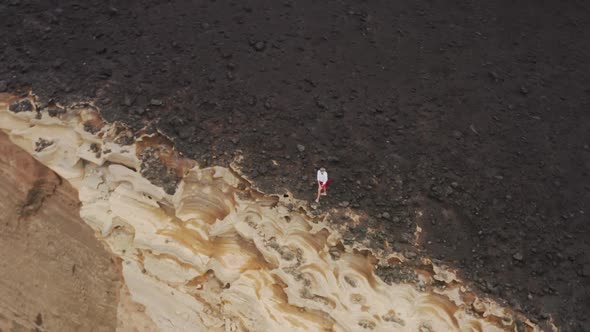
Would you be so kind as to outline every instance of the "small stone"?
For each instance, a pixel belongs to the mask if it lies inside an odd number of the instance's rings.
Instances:
[[[339,205],[340,207],[344,207],[344,208],[349,206],[351,204],[347,201],[342,201],[344,202],[340,202]]]
[[[387,212],[383,212],[381,215],[382,218],[388,220],[392,219],[391,218],[391,215]]]
[[[305,146],[301,144],[297,144],[297,150],[302,153],[303,152],[305,151]]]
[[[386,315],[382,316],[382,319],[387,322],[393,322],[402,326],[405,326],[405,321],[400,318],[394,313],[389,313]]]
[[[417,255],[416,253],[409,251],[404,253],[404,256],[409,259],[414,259]]]
[[[454,138],[459,139],[463,136],[462,132],[461,131],[455,130],[454,132],[453,130],[453,134],[452,132]]]
[[[63,114],[66,112],[64,108],[60,108],[55,106],[56,105],[48,105],[47,108],[48,113],[51,117],[55,117],[59,115]]]
[[[358,323],[358,325],[364,329],[371,330],[372,330],[376,327],[376,323],[370,320],[366,319],[361,319]]]
[[[280,249],[280,253],[282,258],[288,261],[290,261],[294,259],[295,258],[295,254],[289,247],[285,246],[281,248]]]
[[[55,59],[51,65],[53,68],[58,69],[62,67],[65,62],[64,60],[60,59]]]
[[[341,255],[340,252],[336,246],[330,248],[329,253],[334,261],[339,259]]]
[[[123,105],[128,106],[128,107],[132,105],[133,104],[133,100],[130,95],[125,95],[123,101]]]
[[[90,150],[93,152],[98,153],[100,152],[100,146],[98,144],[94,143],[93,142],[90,146]]]
[[[454,192],[454,190],[450,187],[448,186],[446,187],[444,192],[445,196],[449,196],[453,194]]]
[[[22,100],[14,103],[9,106],[9,110],[14,113],[25,112],[33,111],[34,110],[34,106],[33,105],[29,99],[24,99]]]
[[[492,71],[488,72],[489,77],[494,81],[497,82],[499,80],[499,76],[495,71]]]
[[[263,41],[259,41],[254,44],[254,49],[259,52],[264,51],[266,47],[266,43]]]
[[[235,137],[231,139],[231,142],[234,144],[238,144],[239,140],[239,139]]]
[[[46,148],[54,143],[52,140],[48,140],[41,138],[39,138],[35,143],[36,146],[35,149],[36,152],[40,152]]]
[[[37,317],[36,315],[35,323],[38,327],[39,326],[43,325],[42,313],[38,313]],[[74,269],[73,269],[74,271],[76,270]]]
[[[130,111],[135,114],[140,116],[144,114],[145,114],[146,110],[144,108],[140,107],[135,107]]]
[[[326,104],[323,100],[318,97],[316,97],[315,100],[316,106],[317,106],[322,109],[326,109],[328,108]]]
[[[516,252],[518,253],[513,254],[512,258],[513,256],[513,260],[514,259],[518,261],[522,261],[523,260],[523,256],[520,252]]]
[[[492,282],[486,281],[484,285],[485,289],[488,293],[495,293],[497,290],[497,285],[493,284]]]
[[[163,101],[160,99],[151,99],[150,101],[150,105],[155,106],[161,106],[163,105]]]

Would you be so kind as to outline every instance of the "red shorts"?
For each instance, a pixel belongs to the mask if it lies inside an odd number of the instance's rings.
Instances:
[[[322,189],[327,187],[330,183],[331,181],[329,180],[324,183],[320,181],[320,188],[322,188]]]

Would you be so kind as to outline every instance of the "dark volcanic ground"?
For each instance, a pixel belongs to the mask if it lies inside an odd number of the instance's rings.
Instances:
[[[0,92],[30,86],[45,101],[96,100],[108,121],[120,120],[138,129],[148,120],[158,120],[157,128],[173,137],[180,151],[207,164],[226,164],[241,150],[244,154],[243,171],[267,192],[280,192],[289,187],[298,198],[314,199],[315,167],[326,166],[333,182],[329,198],[322,200],[322,208],[346,204],[369,215],[361,227],[351,228],[351,235],[362,240],[368,226],[382,231],[371,239],[373,247],[382,247],[385,239],[401,250],[407,250],[417,222],[425,231],[420,254],[431,255],[457,267],[484,292],[509,302],[543,324],[550,313],[564,331],[589,331],[590,293],[590,147],[590,10],[586,1],[445,1],[439,0],[363,1],[112,1],[43,1],[7,0],[0,2]]]

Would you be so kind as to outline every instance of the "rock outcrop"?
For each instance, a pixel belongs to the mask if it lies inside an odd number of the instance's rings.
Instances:
[[[218,167],[201,168],[193,161],[183,158],[161,134],[154,133],[131,137],[123,126],[103,123],[95,107],[89,104],[72,105],[52,113],[34,108],[14,112],[12,104],[35,103],[32,95],[24,99],[4,94],[0,96],[0,128],[7,133],[10,140],[55,172],[78,190],[81,204],[79,214],[120,263],[124,284],[138,311],[162,331],[360,331],[512,331],[519,327],[532,331],[539,330],[524,317],[488,299],[480,298],[451,272],[423,258],[411,282],[386,284],[374,272],[378,262],[403,265],[403,255],[382,257],[365,249],[343,244],[340,234],[321,216],[310,216],[303,203],[290,197],[266,195],[256,190],[233,169]],[[63,213],[77,213],[77,206],[64,204]],[[24,214],[35,213],[36,202],[23,207]],[[95,279],[108,278],[103,270],[96,273]]]

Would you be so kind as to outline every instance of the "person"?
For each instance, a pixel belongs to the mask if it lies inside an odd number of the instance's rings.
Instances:
[[[317,195],[315,202],[319,202],[320,196],[327,196],[327,186],[329,185],[330,181],[328,178],[328,172],[327,174],[325,167],[324,169],[323,167],[318,170],[317,175],[318,188]]]

